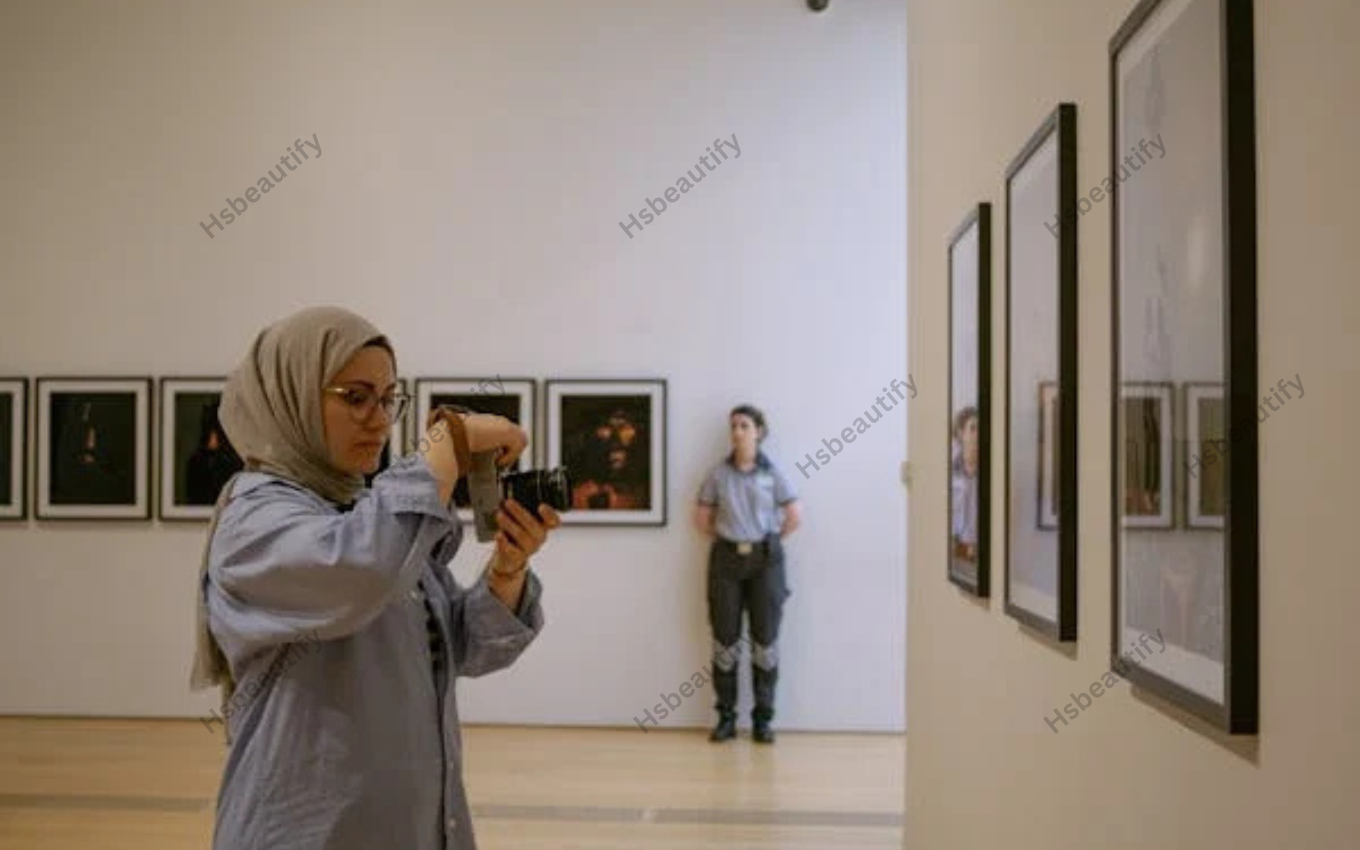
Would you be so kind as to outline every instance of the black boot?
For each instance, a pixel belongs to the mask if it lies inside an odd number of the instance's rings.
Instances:
[[[723,742],[731,739],[736,736],[736,717],[734,713],[720,713],[719,720],[717,724],[712,731],[709,738],[710,742]]]
[[[775,713],[773,705],[778,677],[778,668],[766,670],[758,666],[753,666],[752,673],[756,704],[752,712],[753,732],[753,740],[759,743],[770,744],[774,742],[775,735],[771,728],[771,722]]]

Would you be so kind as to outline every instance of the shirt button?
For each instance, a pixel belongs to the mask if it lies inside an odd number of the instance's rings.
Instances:
[[[419,590],[413,590],[409,592],[409,598],[414,601],[419,601],[421,597]]]
[[[453,818],[448,819],[448,830],[452,831],[456,830],[457,826],[457,820]]]

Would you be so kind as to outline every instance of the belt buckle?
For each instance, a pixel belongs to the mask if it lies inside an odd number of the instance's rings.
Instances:
[[[739,542],[737,545],[737,552],[741,555],[749,555],[753,550],[753,544],[749,542]]]

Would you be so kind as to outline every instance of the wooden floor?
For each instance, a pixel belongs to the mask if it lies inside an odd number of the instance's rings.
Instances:
[[[723,745],[711,745],[702,731],[663,731],[465,727],[466,781],[481,850],[625,850],[740,850],[826,850],[830,848],[901,849],[905,739],[891,735],[818,735],[783,732],[773,747],[753,745],[747,735]],[[207,850],[211,845],[213,812],[223,753],[222,737],[196,721],[148,721],[0,718],[0,850]]]

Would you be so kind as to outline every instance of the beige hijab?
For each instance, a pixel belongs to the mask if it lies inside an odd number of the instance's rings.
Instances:
[[[308,308],[268,327],[259,334],[244,359],[227,380],[218,416],[228,439],[245,462],[245,470],[265,472],[297,482],[331,502],[350,503],[364,486],[363,477],[344,474],[329,463],[322,411],[322,388],[364,347],[377,344],[392,352],[392,346],[376,327],[358,315],[337,307]],[[195,691],[220,683],[224,707],[230,699],[235,686],[228,663],[207,625],[206,582],[209,551],[221,512],[235,483],[235,477],[225,485],[212,515],[197,582],[197,645],[189,683]]]

